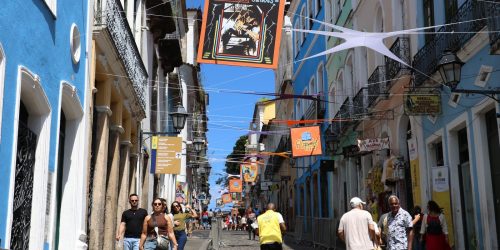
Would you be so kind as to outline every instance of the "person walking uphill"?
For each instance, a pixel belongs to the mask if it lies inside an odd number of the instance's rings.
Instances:
[[[428,209],[428,213],[424,215],[420,232],[421,236],[420,241],[423,241],[425,235],[425,250],[449,250],[450,248],[448,240],[448,233],[446,221],[444,216],[441,212],[439,205],[434,201],[430,200],[427,207]]]
[[[391,211],[387,216],[387,250],[403,250],[407,249],[412,250],[411,241],[412,243],[413,234],[411,233],[413,225],[411,215],[406,211],[400,207],[400,202],[398,197],[392,194],[388,199],[389,204]]]
[[[153,208],[153,213],[145,217],[143,224],[142,232],[141,237],[139,249],[142,250],[155,250],[157,247],[157,238],[161,236],[168,236],[170,242],[170,248],[173,250],[177,250],[178,245],[174,234],[173,227],[173,223],[170,217],[165,214],[163,204],[160,198],[154,199],[152,204]]]
[[[122,213],[121,222],[116,236],[116,240],[119,241],[123,238],[123,250],[138,250],[142,231],[143,222],[145,218],[148,214],[146,210],[138,207],[139,201],[137,194],[130,194],[129,197],[129,202],[131,206],[131,209],[127,210]]]
[[[367,204],[361,200],[361,199],[357,197],[353,197],[350,201],[350,205],[352,209],[341,217],[338,232],[339,237],[346,243],[346,250],[371,250],[375,248],[375,246],[371,239],[375,239],[375,228],[373,220],[371,214],[367,211],[363,210],[363,205]]]
[[[174,222],[174,228],[175,238],[176,238],[179,245],[177,250],[183,250],[185,245],[186,245],[187,240],[187,236],[185,231],[186,229],[186,220],[190,218],[197,218],[198,216],[194,209],[193,209],[188,205],[184,206],[186,207],[186,213],[182,211],[181,204],[177,202],[173,202],[171,205],[171,213],[173,214]]]
[[[273,203],[269,203],[266,208],[266,212],[257,217],[258,228],[255,229],[255,234],[259,235],[260,247],[261,250],[282,250],[282,232],[286,232],[286,227],[283,218],[281,214],[275,211],[275,206]]]

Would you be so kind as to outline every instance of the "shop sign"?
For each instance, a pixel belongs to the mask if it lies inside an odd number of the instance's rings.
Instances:
[[[354,157],[360,154],[360,150],[358,146],[356,145],[352,145],[344,147],[343,148],[343,156],[347,158],[348,157]]]
[[[270,189],[270,187],[273,183],[268,181],[265,181],[261,182],[261,190],[266,191]]]
[[[291,133],[292,153],[293,157],[307,156],[320,155],[322,154],[320,131],[319,126],[313,126],[309,127],[292,128]]]
[[[389,149],[389,138],[375,138],[373,139],[357,140],[358,142],[359,151],[364,152],[369,152],[377,150],[388,149]]]
[[[431,115],[435,116],[441,113],[441,98],[439,93],[422,93],[408,92],[404,94],[404,108],[405,114],[412,116],[427,115]]]
[[[202,194],[199,194],[197,198],[199,198],[197,199],[201,201],[206,200],[206,194],[204,193],[200,193]]]

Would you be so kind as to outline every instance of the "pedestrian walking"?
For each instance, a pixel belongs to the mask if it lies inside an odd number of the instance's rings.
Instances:
[[[413,221],[412,222],[413,226],[412,231],[413,234],[412,247],[413,250],[422,250],[424,249],[422,240],[420,239],[422,238],[420,233],[421,229],[422,221],[422,214],[420,206],[415,206],[412,213],[413,217]]]
[[[116,240],[119,241],[123,239],[123,250],[138,250],[141,236],[143,223],[145,218],[148,214],[146,210],[138,207],[139,199],[137,194],[130,194],[129,197],[129,203],[131,208],[127,210],[122,213],[121,222],[116,236]]]
[[[171,206],[171,213],[173,214],[174,222],[174,230],[175,238],[176,238],[179,245],[177,250],[183,250],[185,245],[187,241],[186,230],[186,220],[190,218],[196,219],[198,216],[194,209],[193,209],[188,205],[185,206],[186,210],[186,212],[182,212],[181,204],[177,202],[173,202]]]
[[[214,211],[213,213],[212,209],[209,209],[208,213],[209,221],[209,226],[211,229],[212,225],[212,219],[213,221],[215,217],[214,216]]]
[[[255,239],[255,231],[252,226],[253,223],[255,222],[256,216],[251,207],[247,208],[247,209],[245,214],[247,219],[246,218],[248,234],[249,240],[252,240],[252,237],[251,237],[253,234],[253,240],[256,240]]]
[[[146,216],[143,223],[142,232],[141,236],[139,249],[144,250],[155,250],[157,246],[157,238],[161,236],[167,236],[171,243],[170,245],[171,249],[176,250],[178,246],[177,241],[174,234],[173,227],[173,223],[170,217],[165,214],[162,202],[160,198],[155,198],[152,203],[153,209],[153,213]]]
[[[448,232],[447,227],[446,220],[444,216],[441,212],[439,205],[434,201],[430,200],[427,207],[428,213],[423,216],[422,224],[420,232],[422,236],[420,240],[421,241],[425,240],[425,246],[426,250],[445,250],[450,249],[448,238]]]
[[[386,249],[387,243],[387,236],[388,232],[387,221],[388,216],[390,212],[386,213],[385,213],[380,216],[380,219],[378,223],[378,227],[380,232],[380,239],[381,237],[380,244],[381,249]]]
[[[376,240],[375,237],[375,228],[372,216],[368,211],[363,210],[363,205],[367,204],[361,200],[361,199],[357,197],[353,197],[350,201],[350,205],[352,209],[341,217],[339,226],[338,231],[339,238],[343,240],[346,244],[346,250],[370,250],[375,249]]]
[[[259,236],[260,246],[260,250],[282,250],[282,232],[286,231],[285,223],[281,214],[275,211],[275,206],[273,203],[269,203],[266,208],[266,212],[257,217],[258,226],[255,230],[255,233]]]
[[[389,206],[391,210],[387,215],[386,218],[387,235],[386,238],[388,250],[400,250],[411,249],[411,245],[413,234],[411,234],[411,230],[413,226],[412,222],[412,218],[410,214],[405,210],[400,207],[400,202],[398,196],[392,195],[388,197]]]

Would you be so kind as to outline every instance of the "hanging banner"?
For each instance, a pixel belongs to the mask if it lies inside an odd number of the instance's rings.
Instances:
[[[230,65],[269,68],[276,69],[278,62],[278,55],[281,36],[284,11],[284,0],[246,0],[239,1],[229,0],[206,0],[203,13],[202,30],[201,30],[197,61],[203,63],[223,64]]]
[[[229,192],[234,193],[241,193],[242,191],[242,183],[241,179],[233,179],[229,180]]]
[[[420,174],[419,163],[417,145],[416,140],[415,138],[411,138],[407,141],[408,145],[409,155],[412,184],[412,191],[414,204],[423,205],[421,202],[421,195],[420,178]]]
[[[258,174],[258,168],[257,164],[241,164],[240,167],[240,176],[242,176],[244,182],[255,182]]]
[[[223,204],[222,198],[217,198],[216,201],[216,206],[220,208],[223,207],[224,207],[224,202]]]
[[[242,193],[235,192],[237,193],[231,193],[232,200],[233,202],[237,201],[241,201],[242,199]]]
[[[307,156],[320,155],[322,154],[320,131],[319,126],[314,126],[310,127],[291,128],[291,135],[292,153],[293,157]]]
[[[449,242],[452,247],[454,244],[454,230],[449,230],[454,228],[452,215],[451,204],[450,190],[449,181],[449,171],[447,167],[442,166],[432,167],[432,199],[442,208],[447,224],[449,236]]]
[[[156,157],[156,165],[155,174],[180,174],[181,167],[182,145],[182,138],[180,137],[158,136],[157,142]]]
[[[187,194],[187,183],[183,182],[176,181],[176,186],[175,201],[185,204],[188,201],[186,200]]]
[[[373,139],[357,140],[358,142],[359,151],[362,152],[369,152],[377,150],[388,149],[389,149],[389,138],[377,138]]]
[[[232,202],[232,199],[230,194],[228,193],[224,194],[222,196],[222,202],[225,204]]]

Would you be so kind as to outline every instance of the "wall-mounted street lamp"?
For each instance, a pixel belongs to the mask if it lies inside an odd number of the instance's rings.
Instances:
[[[456,54],[448,50],[446,50],[438,63],[437,67],[443,81],[445,85],[449,87],[451,91],[455,93],[476,94],[480,94],[488,97],[495,100],[496,102],[500,102],[496,95],[500,94],[500,90],[483,90],[461,89],[457,88],[459,83],[461,79],[461,67],[463,66],[464,62],[461,61]]]
[[[197,153],[198,152],[202,151],[204,144],[204,140],[201,138],[194,138],[193,142],[192,143],[194,147],[194,149]]]
[[[182,105],[181,103],[178,103],[176,107],[175,106],[174,111],[169,114],[171,116],[173,124],[174,129],[178,132],[182,131],[183,127],[184,128],[187,118],[188,115],[185,109]]]

